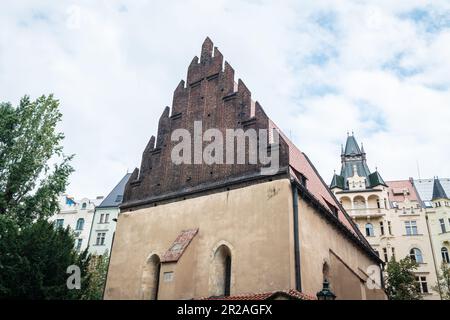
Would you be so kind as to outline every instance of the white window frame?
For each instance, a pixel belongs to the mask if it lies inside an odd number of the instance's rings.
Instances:
[[[414,235],[418,235],[417,221],[413,220],[411,221],[405,221],[406,235],[410,236]]]
[[[423,294],[425,293],[429,293],[428,283],[427,282],[426,276],[423,276],[419,275],[415,277],[416,282],[418,285],[419,292]],[[424,290],[424,286],[425,288],[427,290]]]
[[[101,246],[105,245],[106,232],[97,232],[96,243],[97,246]]]
[[[449,252],[448,248],[444,247],[442,247],[441,250],[441,256],[443,260],[443,262],[448,263],[450,263],[450,259]]]
[[[447,232],[445,223],[445,219],[441,218],[440,220],[439,218],[440,229],[441,227],[441,233],[445,233]]]
[[[410,251],[409,255],[411,259],[415,261],[415,262],[419,264],[424,262],[422,251],[418,248],[411,248]]]

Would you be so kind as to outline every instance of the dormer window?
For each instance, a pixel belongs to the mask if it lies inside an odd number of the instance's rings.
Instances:
[[[334,205],[329,202],[325,199],[324,199],[331,211],[337,218],[338,216],[338,208]],[[341,203],[342,205],[342,200]]]
[[[85,203],[86,202],[82,203],[82,208],[84,211],[87,207],[87,204]]]

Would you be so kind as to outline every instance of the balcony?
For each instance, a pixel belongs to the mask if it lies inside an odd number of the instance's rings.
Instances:
[[[385,216],[384,209],[380,208],[354,208],[352,209],[346,209],[346,210],[351,216],[356,218],[361,217],[369,217],[367,216],[374,217],[380,217]]]

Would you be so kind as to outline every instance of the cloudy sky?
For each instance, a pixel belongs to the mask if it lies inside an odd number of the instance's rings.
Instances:
[[[359,143],[363,142],[371,169],[377,168],[386,180],[417,178],[419,166],[421,178],[450,175],[450,1],[316,1],[220,1],[183,0],[179,1],[2,1],[0,5],[0,100],[17,104],[21,96],[28,93],[33,98],[43,94],[53,93],[59,98],[64,116],[61,129],[66,135],[65,152],[77,154],[73,164],[76,170],[67,191],[76,197],[106,195],[125,173],[139,165],[141,154],[150,136],[156,133],[158,119],[165,106],[171,104],[173,91],[181,79],[185,79],[188,65],[195,55],[199,55],[201,45],[206,36],[210,37],[252,92],[253,99],[259,101],[268,114],[314,163],[326,181],[330,180],[334,169],[340,169],[340,145],[345,142],[347,131],[354,132]]]

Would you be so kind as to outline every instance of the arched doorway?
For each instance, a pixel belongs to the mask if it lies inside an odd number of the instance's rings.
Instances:
[[[159,284],[160,270],[161,264],[160,259],[157,254],[152,254],[146,262],[143,270],[142,279],[142,298],[145,300],[157,300],[158,294]]]
[[[222,244],[217,249],[214,254],[212,266],[212,278],[210,291],[213,296],[229,296],[231,289],[231,282],[232,260],[231,250],[227,246]]]

